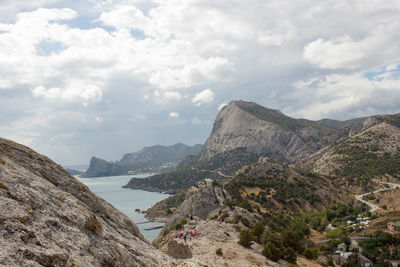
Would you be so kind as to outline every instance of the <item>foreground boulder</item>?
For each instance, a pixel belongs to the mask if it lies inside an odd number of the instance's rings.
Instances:
[[[5,139],[0,138],[0,265],[13,266],[169,266],[170,258],[150,245],[139,232],[137,226],[127,217],[108,203],[91,192],[88,188],[73,177],[64,169],[47,158],[26,147]]]

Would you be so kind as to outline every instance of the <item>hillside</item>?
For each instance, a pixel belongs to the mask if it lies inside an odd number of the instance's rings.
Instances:
[[[175,194],[180,192],[195,184],[196,182],[205,178],[223,179],[227,176],[231,176],[241,166],[258,160],[259,156],[258,154],[248,152],[242,148],[232,150],[222,153],[215,156],[210,159],[198,159],[198,157],[187,157],[184,161],[180,163],[176,169],[169,172],[163,173],[145,178],[146,179],[133,178],[123,187],[134,189],[140,189],[149,191],[164,192]]]
[[[331,120],[312,121],[308,120],[291,118],[278,111],[265,108],[254,103],[241,101],[233,101],[220,111],[215,121],[212,131],[205,144],[202,151],[198,157],[186,157],[175,170],[143,179],[133,179],[125,186],[129,188],[174,193],[179,192],[191,186],[201,179],[208,178],[222,179],[227,176],[231,176],[244,165],[257,161],[261,157],[267,157],[286,164],[295,163],[308,157],[314,153],[327,146],[335,144],[358,132],[362,126],[363,119],[356,119],[342,122]]]
[[[125,154],[122,159],[116,162],[116,165],[128,166],[132,169],[158,168],[164,165],[167,165],[164,167],[172,166],[176,166],[178,162],[188,155],[198,155],[201,151],[203,146],[199,144],[193,146],[189,146],[181,143],[177,143],[177,144],[169,146],[164,146],[158,145],[149,147],[145,147],[139,151],[132,153]]]
[[[102,159],[96,157],[92,157],[89,167],[85,173],[81,175],[81,177],[92,178],[90,177],[109,176],[124,175],[137,173],[156,172],[170,170],[176,167],[183,158],[187,156],[199,154],[202,148],[202,145],[189,146],[178,142],[177,144],[169,146],[164,146],[158,145],[144,148],[137,152],[125,154],[122,159],[114,163],[112,162],[108,162]]]
[[[139,232],[137,227],[131,220],[108,203],[94,194],[85,186],[68,173],[65,169],[43,156],[26,147],[5,139],[0,139],[0,265],[5,266],[169,266],[170,258],[152,247]]]
[[[227,191],[232,196],[232,200],[227,201],[228,206],[239,206],[256,213],[271,216],[278,212],[282,211],[293,214],[302,214],[321,209],[333,201],[346,201],[350,199],[346,192],[338,189],[328,178],[308,172],[301,169],[284,165],[266,158],[262,158],[258,162],[243,167],[235,175],[224,183],[224,187]]]
[[[299,163],[298,165],[315,173],[333,177],[338,186],[348,187],[357,192],[371,191],[376,185],[373,180],[381,179],[391,181],[399,181],[400,177],[400,114],[393,115],[373,116],[364,121],[361,130],[357,133],[337,144],[326,148],[316,153],[309,158]]]

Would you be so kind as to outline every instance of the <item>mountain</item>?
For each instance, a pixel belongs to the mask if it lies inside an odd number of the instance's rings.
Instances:
[[[164,266],[171,261],[169,257],[157,250],[147,242],[139,232],[137,227],[130,219],[101,198],[96,195],[63,168],[44,156],[37,153],[26,147],[5,139],[0,139],[0,265],[5,266]]]
[[[319,121],[313,121],[288,117],[279,111],[263,107],[255,103],[240,101],[232,101],[220,111],[216,118],[212,131],[198,157],[186,157],[175,170],[143,179],[133,179],[125,186],[129,188],[174,193],[181,192],[201,179],[208,178],[220,179],[232,175],[243,166],[253,162],[257,162],[259,158],[265,156],[283,163],[292,164],[305,159],[326,146],[334,144],[346,138],[351,134],[358,133],[364,118],[346,121],[323,120]]]
[[[92,157],[89,167],[85,174],[80,175],[85,178],[104,176],[108,176],[125,175],[135,173],[156,172],[170,170],[176,167],[180,161],[186,156],[195,155],[199,154],[202,148],[202,145],[189,146],[178,142],[177,144],[169,146],[164,146],[158,145],[144,148],[137,152],[125,154],[122,159],[114,163],[106,161],[96,157]]]
[[[111,176],[115,176],[119,175],[128,174],[129,168],[125,167],[126,166],[121,166],[108,162],[105,160],[96,157],[92,157],[90,161],[90,163],[89,167],[86,172],[81,174],[81,177],[86,178],[96,177]]]
[[[364,120],[357,132],[353,132],[348,138],[334,145],[326,147],[304,160],[299,162],[298,166],[318,174],[332,177],[338,186],[352,188],[354,192],[360,192],[371,191],[377,186],[374,180],[385,180],[398,182],[400,178],[400,114],[384,115],[373,116]]]
[[[122,159],[116,162],[117,165],[128,166],[134,169],[155,168],[159,168],[165,165],[165,167],[171,166],[175,167],[178,163],[183,158],[188,155],[196,155],[200,153],[202,149],[202,145],[198,144],[193,146],[189,146],[181,143],[177,143],[177,144],[169,146],[164,146],[158,145],[149,147],[145,147],[139,151],[132,153],[125,154]]]
[[[348,124],[352,125],[352,122],[341,122],[329,120],[313,121],[302,119],[295,119],[287,116],[277,110],[269,109],[252,102],[234,101],[222,109],[216,118],[213,129],[205,144],[200,156],[200,159],[212,158],[213,156],[238,148],[245,148],[248,152],[252,152],[261,155],[267,155],[271,157],[287,163],[294,163],[309,156],[320,149],[327,144],[335,140],[341,136],[341,132],[335,129]]]

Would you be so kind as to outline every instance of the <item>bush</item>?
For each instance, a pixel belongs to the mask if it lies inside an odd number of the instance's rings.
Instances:
[[[318,258],[318,253],[316,249],[306,249],[304,252],[304,256],[308,259],[314,260]]]
[[[217,248],[216,250],[216,254],[220,256],[222,256],[223,255],[222,248]]]
[[[255,224],[252,229],[251,229],[254,240],[256,242],[260,244],[261,244],[261,236],[264,230],[264,226],[262,222],[259,222]]]
[[[283,255],[283,250],[282,252],[281,247],[276,246],[273,241],[267,241],[264,246],[262,253],[265,257],[274,261],[277,262],[280,260]]]
[[[239,235],[239,239],[238,243],[243,246],[248,248],[249,246],[250,248],[253,238],[253,237],[250,230],[245,229],[241,229]]]
[[[85,224],[85,228],[90,231],[96,234],[102,233],[101,232],[102,228],[100,223],[94,214],[91,214],[89,218],[87,220]]]
[[[183,219],[178,223],[175,225],[175,230],[179,230],[183,228],[183,226],[187,223],[187,219],[185,218]]]

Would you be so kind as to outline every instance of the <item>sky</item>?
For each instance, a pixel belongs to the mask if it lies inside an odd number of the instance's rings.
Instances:
[[[125,154],[155,144],[170,145],[181,142],[191,145],[204,143],[210,132],[219,109],[233,100],[252,101],[269,108],[278,109],[292,117],[316,120],[326,118],[342,120],[378,114],[400,113],[400,0],[273,0],[217,0],[21,0],[0,0],[0,136],[26,145],[64,165],[87,164],[93,155],[109,160],[118,160]]]

